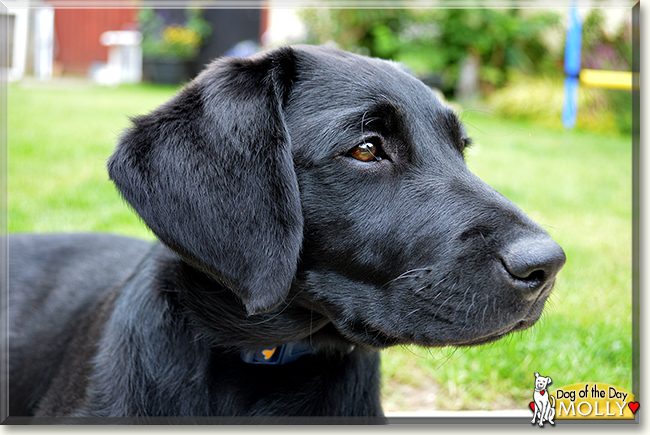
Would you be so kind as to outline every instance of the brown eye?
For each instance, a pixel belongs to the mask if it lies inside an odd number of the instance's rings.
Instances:
[[[367,142],[357,146],[351,150],[348,154],[351,157],[362,162],[366,162],[378,161],[382,159],[378,155],[378,148],[372,143]]]

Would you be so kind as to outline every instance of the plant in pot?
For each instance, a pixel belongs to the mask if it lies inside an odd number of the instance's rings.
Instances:
[[[191,63],[196,57],[202,44],[211,31],[210,25],[203,19],[201,11],[193,9],[178,10],[143,9],[138,12],[138,26],[142,34],[143,66],[143,75],[145,79],[158,83],[176,84],[185,82],[192,77]]]

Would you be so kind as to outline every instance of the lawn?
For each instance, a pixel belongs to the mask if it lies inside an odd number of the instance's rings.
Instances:
[[[383,352],[384,400],[387,410],[408,410],[412,405],[405,396],[425,386],[437,392],[429,405],[439,409],[526,409],[531,397],[534,371],[553,378],[553,388],[583,381],[609,383],[631,390],[631,138],[615,134],[606,135],[580,131],[555,130],[520,121],[514,124],[476,110],[462,113],[474,143],[467,156],[470,169],[509,198],[544,227],[566,251],[567,261],[543,316],[535,327],[490,345],[457,349],[394,348]],[[112,89],[74,83],[55,86],[30,83],[10,85],[8,95],[8,229],[9,233],[99,231],[117,233],[152,239],[152,235],[121,199],[107,178],[105,164],[121,132],[129,123],[128,117],[149,111],[167,99],[176,90],[168,87],[126,86]]]

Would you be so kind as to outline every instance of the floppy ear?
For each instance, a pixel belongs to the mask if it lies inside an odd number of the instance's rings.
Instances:
[[[282,107],[288,95],[295,72],[295,52],[288,47],[250,58],[224,58],[216,61],[174,97],[150,114],[133,119],[134,126],[123,135],[117,148],[108,163],[109,175],[125,198],[162,242],[178,253],[184,260],[222,282],[240,296],[250,315],[275,308],[287,295],[295,272],[302,239],[303,222],[297,180],[293,167],[290,138],[285,125]]]

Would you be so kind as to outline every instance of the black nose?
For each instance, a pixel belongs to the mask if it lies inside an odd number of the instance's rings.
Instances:
[[[527,298],[536,297],[540,290],[553,280],[565,263],[566,257],[562,248],[552,239],[547,235],[521,239],[506,247],[500,256],[503,265],[514,285]]]

